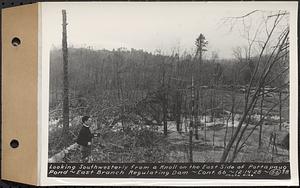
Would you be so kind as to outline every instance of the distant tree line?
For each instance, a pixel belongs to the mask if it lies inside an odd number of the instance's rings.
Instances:
[[[191,75],[193,71],[198,70],[195,74],[195,83],[196,87],[201,86],[215,86],[217,80],[220,85],[227,85],[242,86],[247,84],[251,77],[251,67],[255,65],[255,58],[253,58],[251,64],[242,58],[234,59],[203,59],[200,68],[197,58],[194,58],[191,54],[185,53],[180,56],[176,53],[172,55],[153,54],[140,50],[133,49],[129,50],[122,48],[115,50],[94,50],[90,48],[69,48],[69,82],[70,92],[78,96],[89,94],[96,95],[106,90],[116,90],[119,98],[127,92],[137,90],[146,92],[155,90],[161,86],[163,81],[171,87],[175,87],[178,89],[185,89],[190,85]],[[62,88],[63,71],[62,60],[62,53],[61,49],[52,49],[50,57],[50,92],[52,97],[51,104],[61,100]],[[283,84],[287,76],[282,76],[278,78]],[[274,67],[276,68],[273,72],[275,75],[277,70],[280,71],[281,67]],[[264,59],[269,58],[265,55]],[[262,62],[259,66],[263,66]]]

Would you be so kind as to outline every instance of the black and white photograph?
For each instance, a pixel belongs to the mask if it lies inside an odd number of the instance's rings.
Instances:
[[[49,87],[48,132],[48,164],[81,164],[85,165],[101,163],[160,164],[218,164],[251,163],[290,164],[290,126],[298,126],[290,121],[290,64],[290,12],[275,5],[261,8],[259,4],[249,6],[241,4],[229,6],[225,3],[97,3],[92,5],[72,3],[57,7],[49,3],[44,17],[51,17],[51,22],[45,23],[43,35],[47,35],[49,46]]]

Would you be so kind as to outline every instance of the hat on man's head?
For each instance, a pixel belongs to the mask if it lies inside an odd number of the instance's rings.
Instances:
[[[81,119],[82,123],[84,123],[91,117],[89,116],[83,116]]]

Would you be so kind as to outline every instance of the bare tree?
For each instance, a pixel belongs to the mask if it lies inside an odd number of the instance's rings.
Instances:
[[[194,80],[192,75],[191,86],[191,117],[189,129],[189,153],[190,151],[189,156],[189,162],[193,162],[193,131],[195,124],[194,126],[195,122],[195,93]]]
[[[166,78],[165,79],[166,75],[165,60],[163,59],[163,60],[162,64],[163,63],[162,67],[163,65],[162,72],[162,105],[163,121],[163,125],[164,135],[167,136],[167,93],[166,89],[167,87],[165,82]]]
[[[275,64],[282,60],[286,52],[285,50],[288,45],[289,27],[285,27],[282,31],[271,51],[266,61],[262,66],[261,71],[258,71],[259,67],[262,63],[267,47],[271,42],[271,37],[273,37],[275,31],[285,15],[287,17],[287,13],[283,14],[280,10],[277,14],[268,16],[268,18],[272,23],[271,30],[267,32],[267,35],[260,50],[257,61],[255,67],[251,72],[251,76],[245,97],[245,103],[243,113],[233,137],[230,140],[222,155],[220,161],[225,162],[232,147],[235,143],[233,154],[230,161],[234,160],[238,152],[238,148],[240,147],[240,143],[249,124],[250,119],[254,108],[257,102],[260,97],[261,90],[266,84],[269,77],[271,71]],[[253,44],[256,39],[256,34],[253,40]],[[245,121],[246,125],[242,128]],[[252,88],[255,88],[253,92]],[[239,19],[238,17],[234,19]]]
[[[63,108],[63,137],[67,139],[64,140],[66,141],[64,145],[67,145],[69,140],[69,84],[68,65],[68,55],[67,36],[67,30],[66,25],[67,27],[67,22],[66,11],[64,10],[62,10],[62,14],[63,22],[62,26],[63,26],[62,38],[63,58],[63,83]]]

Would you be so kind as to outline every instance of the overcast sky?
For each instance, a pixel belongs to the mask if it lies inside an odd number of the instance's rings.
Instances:
[[[229,24],[224,25],[223,21],[224,17],[241,16],[256,9],[273,10],[281,9],[283,4],[274,3],[266,5],[261,3],[237,3],[233,4],[225,3],[123,3],[101,3],[47,3],[43,4],[42,14],[43,34],[47,41],[42,41],[50,46],[61,47],[62,17],[61,9],[66,9],[67,13],[68,31],[68,44],[77,47],[91,46],[95,49],[109,49],[122,47],[129,48],[142,49],[152,53],[159,48],[164,54],[169,54],[175,48],[179,47],[181,53],[185,50],[191,52],[195,47],[195,41],[199,34],[203,33],[209,43],[208,47],[207,58],[211,56],[212,51],[216,51],[220,58],[232,58],[232,49],[238,46],[242,46],[246,44],[246,40],[241,36],[241,32],[237,28],[230,32],[230,28]]]

